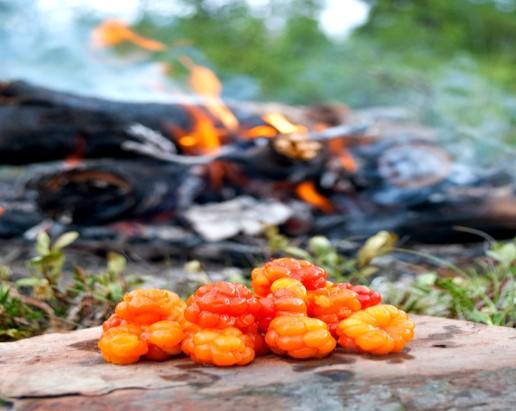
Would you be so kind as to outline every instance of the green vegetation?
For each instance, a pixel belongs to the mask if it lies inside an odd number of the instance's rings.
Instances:
[[[318,236],[309,239],[306,249],[294,244],[272,227],[265,232],[268,242],[267,256],[283,255],[306,259],[324,267],[333,281],[371,285],[383,294],[384,302],[394,304],[409,312],[463,319],[486,324],[516,327],[516,239],[511,242],[491,244],[484,257],[473,260],[464,267],[460,267],[430,255],[420,255],[438,266],[434,270],[393,282],[382,280],[381,273],[374,263],[375,258],[393,251],[417,254],[413,251],[395,249],[396,237],[388,232],[381,232],[367,240],[354,256],[344,256],[326,237]],[[0,267],[0,341],[20,339],[50,331],[67,330],[100,324],[109,314],[125,292],[141,284],[137,277],[123,275],[127,261],[120,254],[108,253],[106,269],[100,273],[86,274],[82,268],[75,266],[69,272],[63,249],[77,238],[77,233],[67,233],[60,237],[52,244],[45,232],[38,236],[35,248],[37,255],[27,263],[28,276],[15,280],[7,267]],[[195,271],[200,270],[199,262],[195,262]],[[242,281],[240,277],[231,280]]]
[[[27,337],[47,331],[65,330],[96,325],[103,321],[126,292],[140,283],[138,278],[123,275],[126,264],[125,257],[115,253],[109,253],[107,257],[107,268],[99,273],[87,273],[80,267],[74,266],[70,272],[66,268],[66,258],[63,249],[76,240],[79,235],[74,232],[64,233],[52,245],[48,236],[44,231],[38,235],[35,247],[36,256],[27,262],[27,276],[17,280],[13,279],[8,267],[0,267],[0,341]]]
[[[357,283],[362,284],[366,284],[370,281],[370,276],[377,272],[377,268],[370,264],[375,257],[383,255],[391,251],[398,238],[393,234],[383,231],[368,239],[365,243],[358,251],[356,257],[351,258],[341,255],[335,246],[324,236],[316,236],[309,239],[306,249],[292,244],[288,238],[280,234],[276,227],[269,227],[265,232],[268,242],[268,247],[271,253],[289,256],[308,260],[324,268],[328,273],[332,281]]]

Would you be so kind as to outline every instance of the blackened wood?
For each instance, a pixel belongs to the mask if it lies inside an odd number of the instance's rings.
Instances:
[[[169,220],[174,219],[174,213],[177,208],[194,202],[196,196],[203,187],[196,185],[196,177],[184,167],[150,161],[132,161],[92,160],[70,168],[57,165],[52,169],[34,177],[28,186],[37,192],[37,204],[46,215],[68,224],[98,224],[130,218],[156,217],[166,215]]]
[[[174,140],[178,129],[187,130],[191,128],[192,120],[188,110],[193,104],[136,103],[116,102],[95,98],[79,96],[47,89],[23,82],[0,83],[0,164],[25,164],[65,159],[70,157],[89,158],[134,158],[140,155],[122,148],[122,143],[135,138],[127,131],[129,127],[135,124],[140,124],[160,133],[167,138]],[[238,110],[234,110],[242,124],[253,125],[262,123],[259,116],[243,113]]]

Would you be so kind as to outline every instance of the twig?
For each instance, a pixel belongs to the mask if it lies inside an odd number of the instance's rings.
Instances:
[[[254,149],[251,154],[248,150],[242,150],[238,144],[228,145],[221,148],[218,152],[211,155],[196,156],[178,155],[175,149],[168,149],[161,144],[157,144],[149,139],[141,139],[143,142],[128,141],[124,142],[121,147],[126,150],[135,152],[157,159],[169,162],[188,166],[205,165],[218,160],[231,160],[244,159],[255,154]],[[350,139],[364,134],[369,127],[367,124],[343,124],[320,131],[316,131],[307,133],[308,140],[321,142],[336,139]],[[278,135],[275,139],[282,138],[282,135]],[[254,148],[261,149],[265,146]]]

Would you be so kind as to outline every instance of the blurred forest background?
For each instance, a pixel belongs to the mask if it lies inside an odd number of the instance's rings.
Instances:
[[[343,102],[353,107],[392,105],[417,108],[426,121],[444,126],[459,127],[456,131],[474,135],[483,140],[500,140],[516,145],[516,0],[368,0],[369,14],[366,22],[348,36],[341,38],[329,37],[321,30],[319,16],[325,4],[324,0],[269,0],[258,13],[242,1],[226,1],[220,4],[204,0],[183,1],[191,8],[189,14],[164,22],[149,10],[133,25],[139,32],[166,42],[175,39],[178,54],[188,54],[213,68],[225,81],[228,95],[242,93],[241,97],[304,104],[333,101]],[[244,75],[253,80],[254,89],[247,96],[245,84],[234,80]]]
[[[136,11],[127,22],[137,33],[160,41],[171,47],[144,58],[166,64],[168,76],[181,83],[186,70],[177,61],[180,56],[189,56],[195,62],[212,68],[223,80],[225,97],[249,100],[271,100],[299,104],[312,104],[322,102],[342,102],[354,108],[377,106],[395,106],[412,109],[420,121],[442,128],[442,139],[466,158],[488,157],[490,153],[507,158],[511,165],[516,151],[516,0],[204,0],[146,1],[142,0],[108,2],[121,16],[130,3]],[[58,42],[70,41],[73,36],[58,29],[60,13],[73,14],[73,31],[89,32],[105,18],[117,18],[116,13],[102,16],[94,11],[100,1],[82,2],[90,7],[88,12],[74,6],[80,0],[0,0],[0,51],[4,51],[5,66],[0,68],[0,78],[17,78],[31,68],[36,75],[24,76],[52,86],[50,65],[59,66],[58,76],[61,81],[86,66],[84,60],[66,60]],[[350,32],[330,35],[323,27],[321,18],[329,3],[338,4],[331,19],[334,25],[347,24],[350,7],[359,3],[365,11],[363,22]],[[116,47],[117,57],[133,59],[135,45],[127,44]],[[18,43],[6,41],[16,30],[26,37],[31,32],[33,42]],[[81,81],[101,82],[100,76],[90,66]],[[40,30],[45,21],[56,36],[51,39]],[[30,14],[31,9],[45,10],[39,14]],[[106,88],[116,79],[112,78],[102,86]],[[117,68],[118,80],[122,81],[122,72]],[[11,59],[23,63],[12,66]]]

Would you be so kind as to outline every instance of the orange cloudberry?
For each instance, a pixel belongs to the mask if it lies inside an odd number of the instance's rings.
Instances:
[[[137,289],[124,295],[123,300],[116,307],[115,312],[117,316],[129,322],[141,325],[149,325],[155,322],[163,320],[168,320],[179,321],[183,315],[185,304],[178,295],[170,291],[162,289]]]
[[[313,290],[308,292],[308,314],[310,317],[317,318],[327,323],[332,334],[336,337],[336,329],[340,321],[349,317],[352,313],[360,310],[361,306],[357,293],[351,290],[332,285],[321,289]]]
[[[315,265],[305,260],[301,260],[285,257],[287,258],[280,258],[267,262],[264,266],[256,268],[252,271],[252,287],[257,296],[265,297],[270,293],[270,289],[273,282],[279,279],[288,277],[300,280],[307,290],[313,290],[319,288],[324,287],[326,281],[327,275],[326,271],[322,268]]]
[[[103,322],[102,326],[103,332],[105,332],[110,329],[118,326],[127,324],[127,321],[121,318],[115,314],[112,314],[107,320]]]
[[[336,329],[339,336],[339,342],[344,348],[348,348],[358,347],[360,351],[379,355],[394,352],[400,352],[409,341],[413,338],[415,325],[408,317],[405,312],[391,305],[375,305],[364,310],[356,312],[346,319],[341,321]]]
[[[201,329],[194,333],[188,335],[183,342],[182,347],[184,353],[190,356],[193,361],[198,363],[209,364],[220,366],[245,365],[251,362],[255,358],[254,344],[253,340],[238,329],[234,327],[229,327],[224,329]]]
[[[122,365],[134,363],[138,361],[140,357],[148,352],[148,346],[140,337],[142,329],[135,325],[127,324],[111,328],[104,332],[99,342],[98,347],[100,348],[103,358],[108,362]]]
[[[272,320],[265,337],[266,342],[273,352],[281,355],[285,354],[291,357],[300,359],[309,358],[320,358],[326,356],[334,350],[336,343],[329,330],[327,324],[320,320],[302,316],[281,316]]]
[[[181,324],[175,321],[166,320],[162,321],[159,321],[145,328],[140,338],[147,343],[149,348],[146,357],[158,361],[163,360],[173,355],[179,354],[181,351],[181,344],[184,338],[184,333]]]

